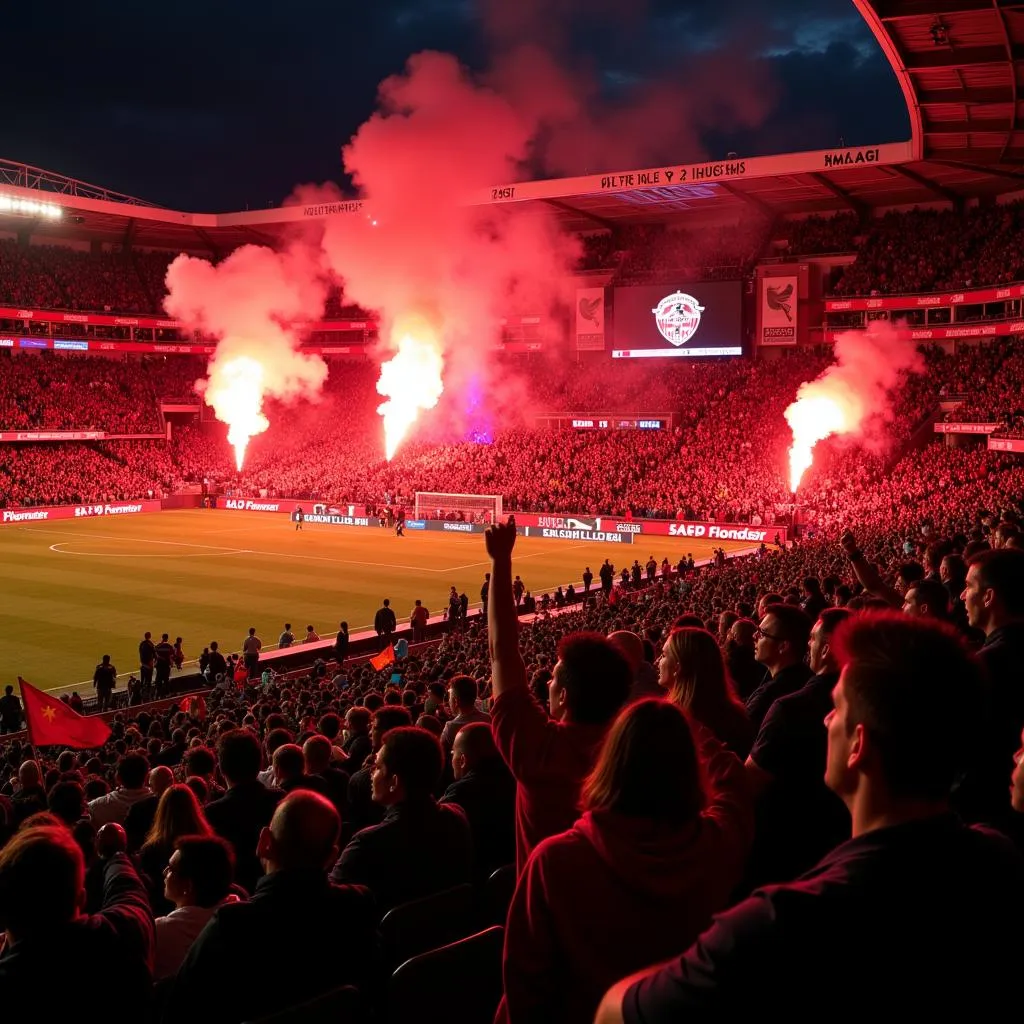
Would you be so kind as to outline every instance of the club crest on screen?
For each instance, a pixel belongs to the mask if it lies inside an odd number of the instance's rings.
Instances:
[[[659,331],[663,337],[673,345],[678,347],[689,341],[698,330],[704,309],[693,296],[678,291],[663,298],[652,311]]]

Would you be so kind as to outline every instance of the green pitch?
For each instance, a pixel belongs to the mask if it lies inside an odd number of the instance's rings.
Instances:
[[[418,597],[435,615],[443,610],[452,584],[478,605],[480,586],[488,566],[483,536],[412,532],[398,539],[392,530],[305,524],[301,532],[283,515],[191,510],[137,516],[24,524],[0,528],[0,671],[6,684],[20,675],[44,689],[90,685],[93,667],[108,652],[123,676],[138,669],[137,645],[145,631],[182,637],[187,660],[192,662],[211,640],[218,640],[224,652],[238,651],[249,626],[255,626],[266,647],[274,646],[286,620],[300,640],[310,623],[325,640],[345,618],[353,634],[369,628],[382,599],[389,597],[401,625]],[[514,568],[535,596],[579,580],[586,564],[595,573],[606,556],[616,567],[666,556],[674,563],[688,551],[697,559],[709,557],[713,544],[701,540],[658,537],[631,546],[525,538],[517,539]]]

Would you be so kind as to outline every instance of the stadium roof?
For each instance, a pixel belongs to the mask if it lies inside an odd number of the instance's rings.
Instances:
[[[730,154],[728,159],[569,178],[498,185],[466,200],[473,203],[541,207],[554,212],[567,230],[585,231],[631,223],[670,222],[726,222],[750,214],[768,216],[829,212],[846,209],[865,214],[878,207],[986,199],[1024,190],[1024,4],[1004,0],[853,0],[894,69],[907,101],[912,127],[910,142],[751,158]],[[249,242],[272,244],[293,226],[337,216],[369,215],[370,203],[343,200],[224,214],[197,214],[170,210],[23,164],[0,160],[0,229],[23,227],[25,217],[5,218],[3,197],[24,203],[43,199],[64,209],[61,219],[34,218],[29,224],[35,235],[222,253]]]
[[[1024,156],[1024,122],[1021,117],[1024,49],[1024,4],[1007,0],[853,0],[881,46],[897,76],[905,95],[917,150],[929,159],[984,166],[989,171],[1019,172]]]

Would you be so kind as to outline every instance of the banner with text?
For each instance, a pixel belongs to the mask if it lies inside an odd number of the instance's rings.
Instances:
[[[1024,453],[1024,438],[994,438],[989,436],[987,440],[987,446],[989,450],[1016,453]]]
[[[1013,285],[958,292],[879,296],[842,299],[825,299],[825,313],[836,312],[888,310],[905,310],[925,308],[941,308],[962,305],[973,305],[1024,298],[1024,284]]]
[[[144,499],[132,502],[100,503],[85,505],[55,506],[31,508],[5,509],[0,512],[0,523],[5,525],[78,518],[121,516],[160,511],[162,506],[159,500]]]
[[[773,543],[777,534],[782,543],[787,540],[787,528],[783,526],[694,522],[652,519],[627,520],[616,517],[595,517],[560,514],[515,513],[516,525],[531,528],[530,536],[545,536],[538,531],[545,530],[579,533],[581,540],[592,534],[615,534],[622,535],[665,536],[723,541],[740,541],[754,544]]]
[[[765,346],[795,346],[797,342],[798,282],[795,276],[762,277],[759,316],[760,345]]]
[[[627,520],[620,517],[515,512],[517,531],[527,536],[630,544],[635,536],[660,536],[735,542],[774,544],[776,537],[783,543],[788,539],[787,527],[782,525],[762,525],[650,519]],[[293,514],[297,504],[303,506],[305,523],[379,528],[379,518],[367,515],[364,506],[312,503],[294,499],[251,499],[220,496],[216,507],[233,511]],[[484,533],[486,524],[441,520],[406,520],[406,530],[474,534]]]
[[[961,434],[986,435],[994,433],[1002,425],[997,423],[959,422],[936,422],[934,426],[934,432],[944,434]]]
[[[1005,336],[1024,333],[1024,320],[1008,320],[989,323],[960,326],[940,326],[921,328],[910,328],[903,326],[896,326],[892,332],[899,340],[924,341],[933,341]],[[858,327],[835,329],[826,328],[822,333],[823,341],[834,342],[839,335],[863,329]]]
[[[105,313],[85,313],[41,310],[0,306],[0,320],[27,320],[50,323],[67,323],[91,326],[102,326],[168,330],[182,328],[179,320],[164,317],[142,316],[121,316]],[[327,320],[307,324],[306,326],[325,331],[363,331],[374,326],[373,322],[350,320]]]
[[[605,289],[600,287],[576,288],[576,317],[575,321],[576,347],[578,351],[599,351],[605,348]]]

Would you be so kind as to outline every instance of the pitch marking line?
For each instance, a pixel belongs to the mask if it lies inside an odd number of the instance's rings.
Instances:
[[[128,554],[97,552],[69,551],[63,549],[75,542],[61,542],[49,546],[49,550],[59,554],[83,557],[112,558],[139,558],[140,554]],[[220,555],[227,556],[247,553],[242,549],[219,548],[213,551],[189,553],[162,553],[146,555],[146,559],[155,558],[216,557]]]
[[[267,551],[251,549],[228,549],[223,546],[208,545],[189,542],[168,541],[47,529],[24,526],[20,528],[29,533],[69,536],[90,540],[105,539],[122,542],[201,549],[213,555],[251,554],[284,559],[299,559],[369,567],[394,568],[421,573],[445,574],[471,568],[489,566],[489,560],[453,567],[433,568],[388,562],[382,563],[367,561],[332,558],[327,556],[286,552]],[[530,554],[517,556],[516,562],[548,555],[547,551],[539,551]],[[151,557],[140,554],[119,554],[107,556],[90,553],[97,557]],[[569,545],[575,548],[587,546],[585,541]],[[187,555],[166,555],[165,557],[191,557]],[[60,551],[61,554],[86,554]]]
[[[412,572],[441,574],[452,572],[452,568],[443,568],[439,569],[388,562],[382,563],[367,561],[332,558],[327,556],[246,549],[233,549],[233,553],[251,554],[284,559],[300,559],[368,567],[395,568]],[[203,549],[215,553],[225,553],[226,549],[222,546],[207,545],[188,542],[177,542],[109,535],[43,529],[28,527],[21,527],[25,532],[76,537],[88,540],[105,539],[130,543]],[[147,557],[140,553],[133,556],[124,554],[118,557]]]

